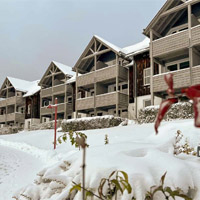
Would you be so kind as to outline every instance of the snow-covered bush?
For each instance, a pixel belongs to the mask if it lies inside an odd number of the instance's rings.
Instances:
[[[54,129],[54,124],[55,124],[54,120],[52,121],[51,121],[39,124],[35,124],[31,125],[30,131],[31,130],[43,130],[50,129]],[[57,127],[59,128],[61,126],[62,120],[57,120]]]
[[[111,115],[112,116],[108,115],[107,116],[95,117],[89,117],[76,119],[64,120],[63,121],[61,125],[63,132],[74,131],[87,130],[94,129],[98,129],[114,127],[119,125],[126,119],[123,119],[119,117],[115,117]]]
[[[0,135],[11,134],[17,133],[22,129],[18,129],[20,128],[13,126],[14,127],[9,126],[11,127],[6,127],[0,128]]]
[[[179,103],[173,104],[171,108],[167,113],[164,118],[164,120],[182,119],[187,119],[194,118],[193,108],[193,104],[190,102],[181,102]],[[139,113],[138,120],[137,118],[139,124],[146,123],[153,123],[155,120],[158,113],[159,107],[160,106],[150,106],[140,110]]]

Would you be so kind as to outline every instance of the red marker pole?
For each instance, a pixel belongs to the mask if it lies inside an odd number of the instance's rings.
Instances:
[[[56,139],[57,137],[56,136],[57,132],[56,134],[57,128],[57,98],[55,98],[55,124],[54,129],[55,127],[54,134],[54,151],[56,148]]]

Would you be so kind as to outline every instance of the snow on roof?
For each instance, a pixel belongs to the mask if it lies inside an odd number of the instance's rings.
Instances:
[[[64,74],[71,75],[71,76],[75,75],[75,72],[72,71],[72,67],[68,66],[58,62],[54,61],[52,61]]]
[[[123,48],[122,51],[124,53],[127,55],[130,54],[135,54],[147,49],[149,49],[149,47],[150,39],[146,37],[143,41],[133,45]]]
[[[23,92],[28,92],[28,91],[32,84],[32,82],[16,78],[11,77],[7,77],[10,82],[16,90]]]
[[[28,92],[22,97],[26,97],[31,96],[40,91],[41,87],[38,85],[39,81],[38,79],[37,81],[30,82],[32,83],[32,84],[29,89]]]
[[[16,90],[27,93],[23,96],[26,97],[30,96],[32,95],[39,91],[41,88],[42,87],[38,86],[39,81],[38,80],[36,81],[28,81],[16,78],[11,77],[7,77],[10,82]]]
[[[67,80],[67,84],[69,84],[75,82],[76,82],[76,75],[74,75],[74,76]],[[78,74],[78,76],[81,76],[83,74]]]
[[[96,35],[93,36],[98,39],[111,48],[116,51],[119,52],[121,51],[121,48],[120,48],[115,45],[100,37]]]

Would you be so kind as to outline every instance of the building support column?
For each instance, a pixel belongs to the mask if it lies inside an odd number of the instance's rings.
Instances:
[[[134,101],[135,107],[134,110],[135,108],[134,114],[135,112],[135,119],[137,119],[137,113],[138,109],[137,104],[137,65],[138,64],[134,63],[133,68],[133,78],[134,82],[133,86],[134,96]]]
[[[150,78],[150,84],[151,100],[151,105],[154,105],[154,99],[153,84],[153,80],[154,70],[154,66],[153,51],[153,31],[151,28],[150,33],[150,66],[151,64],[150,68],[151,68],[150,72],[151,70],[150,75],[151,73]]]
[[[77,78],[78,80],[78,70],[76,67],[76,76],[75,89],[76,87],[75,91],[76,89],[75,93],[76,91],[75,98],[75,117],[77,120],[78,116],[77,104],[78,94],[78,86],[77,82],[78,84]]]
[[[94,68],[95,72],[94,76],[95,74],[94,79],[94,116],[97,116],[96,99],[97,92],[97,88],[96,77],[97,63],[97,57],[95,53],[94,56]],[[94,45],[94,50],[96,54],[97,51],[97,42],[95,38]]]
[[[194,84],[193,83],[192,71],[193,63],[193,53],[192,42],[191,38],[192,40],[192,34],[191,30],[192,26],[192,19],[191,14],[192,16],[191,4],[189,4],[188,7],[188,25],[189,41],[189,58],[190,74],[190,85]]]
[[[67,79],[65,75],[65,90],[64,103],[64,119],[67,119]]]
[[[117,54],[116,56],[116,115],[118,118],[119,114],[119,58]]]

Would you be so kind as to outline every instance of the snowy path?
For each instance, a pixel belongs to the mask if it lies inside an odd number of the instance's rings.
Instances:
[[[33,181],[37,172],[43,168],[44,164],[38,159],[28,154],[18,150],[3,146],[0,146],[0,200],[11,200],[12,198],[12,194],[22,187]]]

